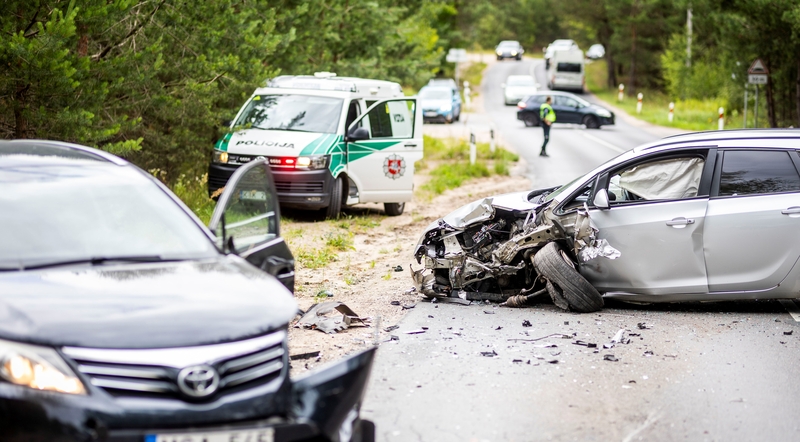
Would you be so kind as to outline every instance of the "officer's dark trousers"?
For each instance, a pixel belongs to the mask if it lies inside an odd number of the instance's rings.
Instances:
[[[546,153],[546,147],[549,141],[549,137],[551,126],[543,122],[542,125],[544,135],[544,139],[543,144],[541,148],[541,153]]]

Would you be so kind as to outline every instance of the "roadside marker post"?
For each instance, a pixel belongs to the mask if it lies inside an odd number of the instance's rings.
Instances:
[[[724,108],[722,107],[720,107],[718,111],[719,111],[718,130],[724,130]]]
[[[674,102],[670,102],[669,105],[668,121],[671,123],[673,122],[674,114]]]
[[[642,108],[643,97],[643,93],[639,93],[637,97],[637,114],[641,114]]]
[[[618,100],[620,102],[622,102],[624,97],[624,84],[620,83],[619,85]]]
[[[495,132],[494,128],[490,128],[490,152],[493,153],[495,152],[496,148],[495,136]]]
[[[476,163],[476,140],[475,135],[472,129],[470,129],[470,164],[473,165]]]

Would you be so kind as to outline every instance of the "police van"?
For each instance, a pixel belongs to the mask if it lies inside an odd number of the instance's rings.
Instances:
[[[403,212],[405,203],[412,199],[414,163],[423,158],[422,114],[415,97],[405,97],[398,83],[376,80],[336,76],[331,73],[317,73],[313,76],[280,76],[269,81],[266,87],[256,89],[231,123],[229,132],[216,143],[207,179],[210,195],[218,191],[238,167],[256,159],[267,159],[271,167],[279,200],[282,206],[309,209],[325,209],[326,217],[337,218],[344,206],[362,203],[383,203],[386,215],[397,216]]]

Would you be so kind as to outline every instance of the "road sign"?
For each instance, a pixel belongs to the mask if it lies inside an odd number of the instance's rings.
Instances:
[[[749,74],[748,77],[748,83],[751,84],[767,84],[768,80],[768,75],[764,74]]]
[[[757,74],[768,75],[769,71],[768,70],[760,58],[753,62],[748,70],[748,74]]]
[[[466,49],[451,48],[448,53],[446,57],[446,61],[452,63],[466,62],[468,59]]]

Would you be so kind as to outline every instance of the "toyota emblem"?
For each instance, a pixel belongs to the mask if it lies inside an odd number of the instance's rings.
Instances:
[[[206,397],[214,393],[219,388],[219,376],[217,372],[213,367],[206,365],[199,365],[185,368],[180,371],[178,375],[177,382],[179,388],[182,393],[193,398],[201,398]]]

